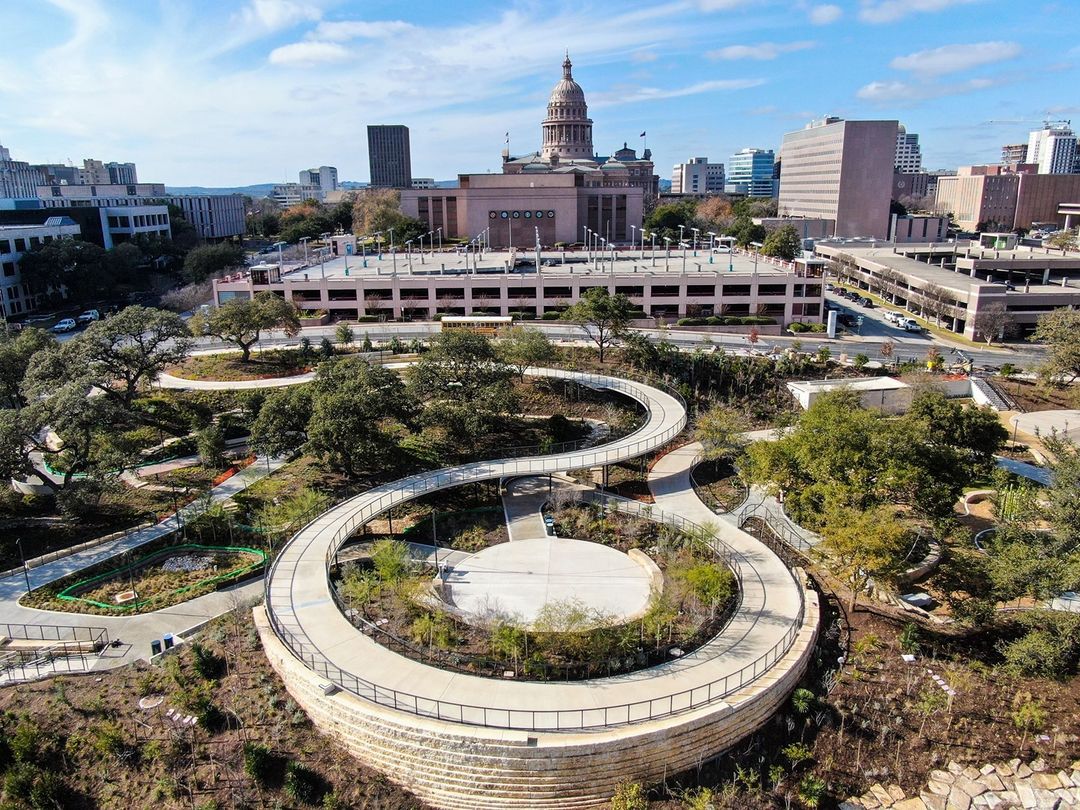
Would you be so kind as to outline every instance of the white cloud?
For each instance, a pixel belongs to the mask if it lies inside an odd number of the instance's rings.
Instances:
[[[760,0],[697,0],[697,5],[700,10],[706,12],[725,11],[729,11],[760,4]]]
[[[630,56],[631,61],[635,63],[650,63],[657,60],[658,56],[655,52],[647,50],[640,50],[632,53]]]
[[[270,52],[268,59],[271,64],[280,65],[311,65],[319,63],[331,63],[348,61],[351,52],[339,43],[307,41],[281,46]]]
[[[239,13],[239,18],[242,24],[248,26],[255,26],[267,32],[282,30],[302,22],[312,22],[320,19],[322,14],[321,8],[317,4],[300,0],[251,0]]]
[[[890,63],[891,68],[913,72],[922,76],[938,76],[970,69],[976,67],[1008,60],[1017,57],[1022,50],[1019,44],[1005,41],[990,41],[980,43],[947,45],[894,58]]]
[[[811,23],[815,25],[825,25],[830,24],[840,19],[844,13],[840,6],[833,4],[823,4],[814,6],[809,10],[809,18]]]
[[[731,79],[729,80],[709,80],[678,88],[658,88],[650,87],[616,88],[606,92],[589,94],[589,108],[599,108],[616,106],[621,104],[681,97],[711,92],[747,89],[760,86],[767,82],[763,79]]]
[[[399,34],[412,32],[416,30],[412,24],[399,20],[394,21],[358,21],[320,22],[316,28],[308,37],[313,40],[339,42],[345,42],[360,38],[369,39],[382,39]]]
[[[748,59],[763,61],[776,59],[781,54],[803,50],[815,47],[816,43],[812,41],[800,41],[789,43],[779,43],[765,42],[754,45],[734,45],[711,51],[706,54],[711,59],[737,60]]]
[[[943,84],[933,83],[918,84],[902,81],[875,81],[861,87],[856,94],[857,98],[880,104],[907,103],[953,95],[961,95],[966,93],[985,89],[1002,84],[1005,81],[999,79],[975,78],[964,82]]]
[[[983,0],[863,0],[858,15],[860,20],[871,23],[887,23],[896,21],[912,13],[941,11],[957,5],[975,3]]]

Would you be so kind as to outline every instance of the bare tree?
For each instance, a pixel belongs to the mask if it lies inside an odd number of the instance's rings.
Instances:
[[[973,325],[976,332],[989,346],[995,338],[1002,339],[1010,335],[1015,329],[1014,318],[1003,303],[997,302],[979,310],[974,319]]]
[[[936,325],[940,326],[942,317],[949,314],[951,298],[949,293],[945,288],[933,283],[928,283],[920,290],[920,302],[924,312],[934,318]]]

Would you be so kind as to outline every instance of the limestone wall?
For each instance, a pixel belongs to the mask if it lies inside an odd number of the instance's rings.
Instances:
[[[299,662],[272,632],[263,607],[255,608],[255,619],[267,656],[288,690],[318,728],[343,744],[352,754],[433,805],[448,810],[478,810],[482,808],[604,808],[618,784],[625,781],[654,782],[712,758],[764,724],[795,687],[814,652],[819,616],[817,593],[806,592],[804,625],[791,649],[763,676],[723,701],[692,711],[649,722],[586,732],[531,732],[503,730],[443,722],[380,706],[343,691],[324,694],[325,681]]]

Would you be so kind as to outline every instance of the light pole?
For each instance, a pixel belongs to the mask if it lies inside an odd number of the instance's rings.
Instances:
[[[283,271],[283,247],[288,243],[281,241],[274,243],[274,247],[277,247],[279,255],[279,276]]]
[[[602,259],[606,264],[607,256],[606,257],[607,250],[607,240],[600,236],[599,240],[601,248],[601,253]]]
[[[651,266],[656,267],[656,258],[655,254],[656,242],[656,232],[654,231],[650,233],[651,247]]]
[[[681,224],[678,226],[679,230],[679,240],[678,240],[680,244],[684,241],[683,233],[684,229],[684,225]]]
[[[644,227],[642,227],[641,232],[641,253],[640,257],[642,262],[644,262],[644,254],[645,240],[646,236]]]
[[[26,561],[21,543],[22,542],[21,538],[17,538],[16,542],[19,552],[24,574],[27,592],[27,597],[31,592],[31,588]]]
[[[419,252],[421,264],[424,264],[424,259],[423,244],[424,238],[430,234],[430,232],[422,235],[418,236],[419,244]]]
[[[442,245],[441,236],[442,228],[440,227],[436,229],[438,241],[438,249],[441,254],[442,251]]]
[[[636,243],[636,230],[637,230],[635,225],[631,224],[630,227],[632,235],[631,244],[632,250]]]
[[[698,239],[699,229],[695,227],[691,229],[694,235],[693,240],[693,244],[694,256],[697,257]]]
[[[666,255],[665,256],[665,272],[669,271],[670,255],[670,246],[671,238],[667,237],[663,237],[663,241],[665,242]]]
[[[308,264],[309,259],[308,250],[308,245],[309,237],[303,237],[299,240],[303,246],[304,252],[304,260],[305,268]]]
[[[589,230],[587,226],[583,225],[583,242],[586,247],[587,251],[587,261],[589,257],[588,254],[588,230]]]
[[[683,251],[682,262],[682,274],[686,274],[686,264],[688,243],[684,241],[680,243]]]
[[[408,266],[410,274],[412,273],[413,266],[412,268],[411,248],[412,240],[406,240],[405,244],[407,249]]]

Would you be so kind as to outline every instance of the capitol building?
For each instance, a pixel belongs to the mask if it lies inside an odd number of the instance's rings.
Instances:
[[[571,244],[583,241],[586,229],[616,244],[629,244],[636,228],[640,230],[647,201],[656,200],[659,180],[647,148],[640,159],[626,144],[609,157],[595,154],[592,127],[584,91],[572,76],[572,64],[568,54],[562,65],[562,77],[553,88],[542,125],[541,150],[526,155],[512,156],[507,149],[502,156],[502,174],[460,174],[457,189],[403,189],[400,204],[404,214],[420,219],[432,230],[441,229],[442,237],[473,239],[484,231],[492,247],[532,249],[537,242],[548,248],[560,243]]]
[[[563,63],[563,77],[553,88],[547,107],[547,116],[542,124],[542,150],[527,155],[511,157],[507,150],[503,155],[503,172],[507,174],[572,173],[581,175],[589,186],[613,187],[628,186],[643,189],[647,197],[657,197],[659,176],[655,175],[650,151],[646,148],[641,158],[625,144],[611,156],[599,156],[594,151],[592,133],[592,119],[588,117],[588,108],[583,89],[573,78],[571,61],[568,54]]]

